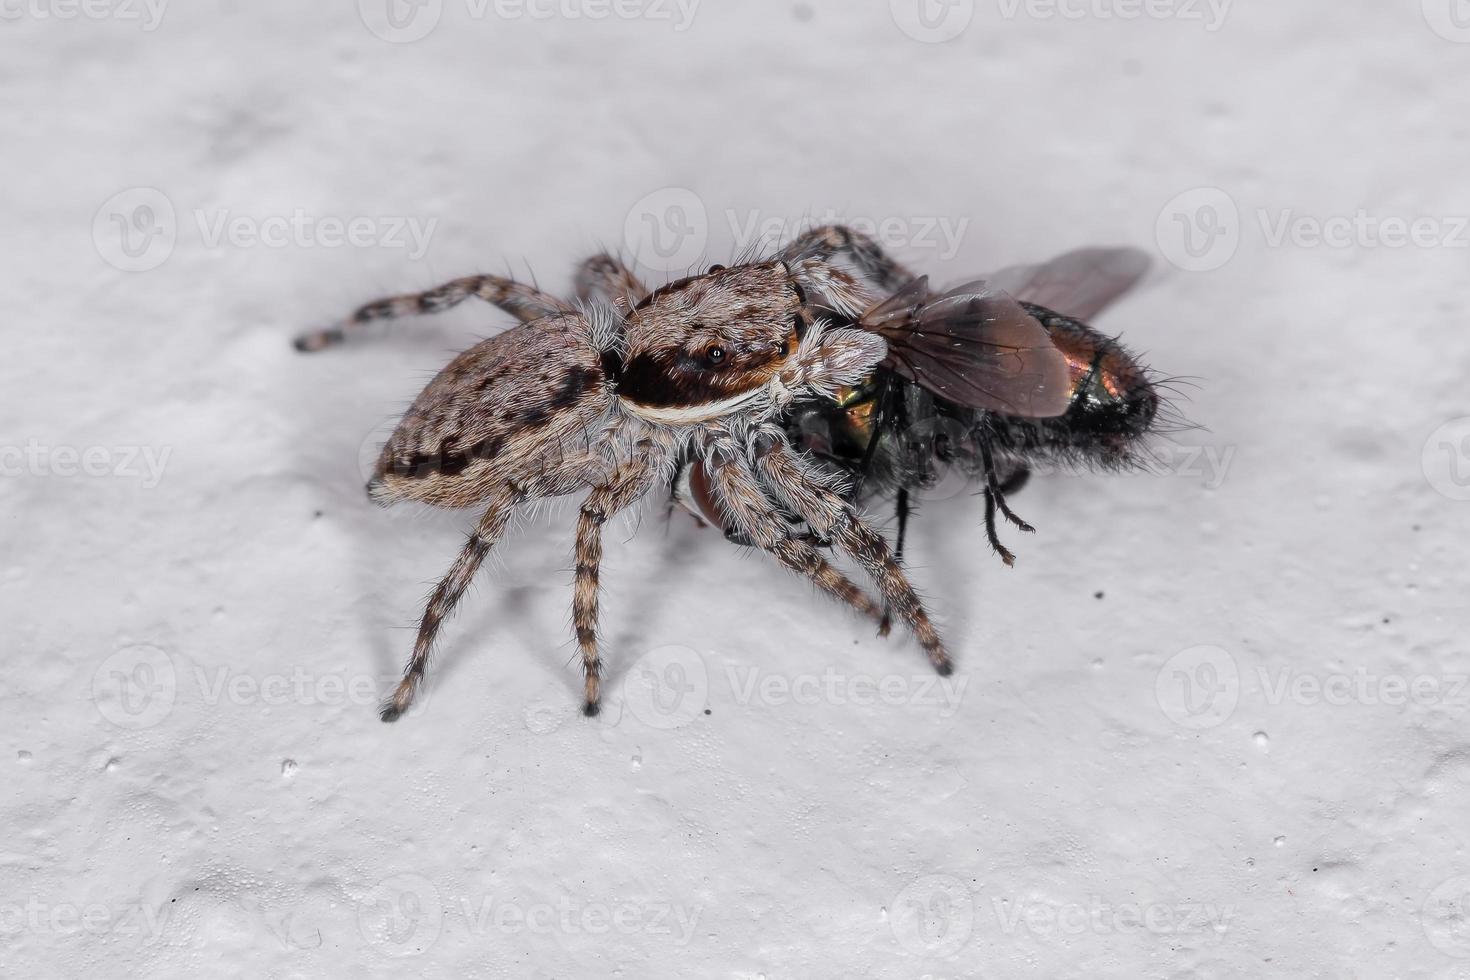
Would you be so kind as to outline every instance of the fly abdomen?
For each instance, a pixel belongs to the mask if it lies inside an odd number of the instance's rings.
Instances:
[[[1134,444],[1151,430],[1159,407],[1159,397],[1143,364],[1120,343],[1086,324],[1033,304],[1023,304],[1029,313],[1040,321],[1067,361],[1072,392],[1066,412],[1058,418],[1038,420],[996,416],[992,419],[996,444],[1020,451],[1054,451],[1107,465],[1121,465],[1130,460]]]

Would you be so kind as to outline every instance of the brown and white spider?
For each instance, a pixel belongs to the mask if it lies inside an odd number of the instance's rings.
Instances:
[[[832,595],[877,620],[883,609],[790,527],[793,514],[871,575],[885,603],[905,621],[940,675],[953,669],[940,638],[882,535],[860,516],[839,480],[793,449],[779,420],[798,397],[827,396],[868,376],[888,352],[884,338],[861,328],[833,328],[821,318],[825,308],[855,320],[877,297],[845,264],[861,270],[881,257],[871,242],[843,228],[822,228],[801,236],[772,260],[711,269],[650,292],[620,261],[606,254],[590,258],[577,271],[575,305],[505,278],[476,275],[428,291],[363,305],[343,326],[301,336],[296,348],[311,352],[338,343],[356,328],[375,320],[439,311],[476,296],[512,313],[522,324],[464,351],[437,375],[416,400],[383,449],[367,491],[381,505],[409,499],[447,507],[486,507],[460,555],[429,599],[403,679],[381,708],[382,719],[393,722],[412,704],[439,631],[519,505],[588,490],[577,520],[573,618],[585,674],[585,714],[598,713],[602,671],[597,634],[601,526],[656,487],[667,487],[681,461],[701,460],[729,527]]]

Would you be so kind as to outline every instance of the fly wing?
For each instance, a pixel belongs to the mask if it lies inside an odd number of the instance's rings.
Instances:
[[[1022,417],[1042,418],[1059,416],[1067,410],[1071,396],[1069,370],[1065,359],[1043,326],[1006,293],[985,282],[972,282],[933,298],[928,295],[927,277],[920,277],[868,311],[858,325],[882,335],[890,346],[885,366],[943,398],[962,405]]]
[[[1138,283],[1152,263],[1145,251],[1126,247],[1090,247],[1076,250],[1040,264],[1010,267],[990,277],[989,282],[1020,300],[1042,306],[1072,318],[1084,321],[1091,319]]]

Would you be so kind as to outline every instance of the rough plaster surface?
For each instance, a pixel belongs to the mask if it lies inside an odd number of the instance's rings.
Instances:
[[[963,0],[918,14],[904,2],[515,4],[444,0],[386,15],[375,1],[88,5],[4,3],[0,81],[4,357],[0,359],[0,607],[5,665],[0,752],[0,973],[7,977],[1299,977],[1432,978],[1470,976],[1470,744],[1465,559],[1470,527],[1466,319],[1470,45],[1450,0],[1206,4]],[[507,322],[472,306],[312,359],[287,340],[373,297],[506,266],[565,291],[573,262],[599,246],[639,250],[651,278],[726,257],[754,236],[832,215],[873,223],[913,267],[948,282],[1092,243],[1134,243],[1159,259],[1145,287],[1102,318],[1164,373],[1196,379],[1182,410],[1203,428],[1178,435],[1152,476],[1043,475],[1014,504],[1038,529],[1009,571],[987,552],[971,487],[947,486],[927,500],[910,545],[911,563],[961,662],[950,687],[935,687],[910,639],[884,639],[786,574],[651,504],[608,540],[606,622],[612,688],[603,718],[580,718],[569,622],[571,507],[545,507],[500,552],[447,632],[423,706],[390,727],[371,708],[403,661],[424,594],[453,558],[473,515],[373,509],[362,495],[361,460],[447,356]]]

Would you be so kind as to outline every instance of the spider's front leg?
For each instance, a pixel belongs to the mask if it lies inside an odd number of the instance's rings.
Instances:
[[[793,507],[817,533],[828,539],[864,567],[878,587],[887,605],[894,609],[910,627],[938,674],[949,675],[953,665],[931,620],[884,538],[860,517],[855,506],[844,497],[825,474],[808,464],[793,450],[780,428],[766,425],[753,434],[751,446],[755,469],[765,486],[770,487]]]
[[[573,610],[574,627],[583,661],[585,680],[584,714],[594,716],[600,711],[600,681],[602,669],[597,640],[599,576],[602,554],[601,535],[602,527],[610,517],[630,506],[650,490],[657,474],[656,468],[646,457],[617,466],[608,480],[593,489],[581,507],[576,532],[576,559]]]
[[[813,329],[808,331],[794,356],[778,372],[773,389],[772,404],[777,413],[787,411],[802,392],[814,393],[831,399],[841,386],[861,383],[883,360],[888,350],[886,341],[878,334],[855,328]]]
[[[706,461],[716,494],[732,528],[752,543],[771,553],[785,567],[810,579],[818,588],[871,618],[878,619],[882,611],[865,592],[827,561],[810,542],[792,536],[786,520],[773,510],[770,501],[742,456],[744,448],[732,439],[724,438],[711,443]]]
[[[471,297],[477,297],[498,307],[525,323],[553,314],[575,312],[569,304],[537,289],[500,276],[481,275],[457,279],[428,291],[380,299],[361,306],[345,321],[337,326],[300,335],[293,343],[302,352],[313,352],[341,343],[368,323],[414,315],[440,312],[451,308]]]

